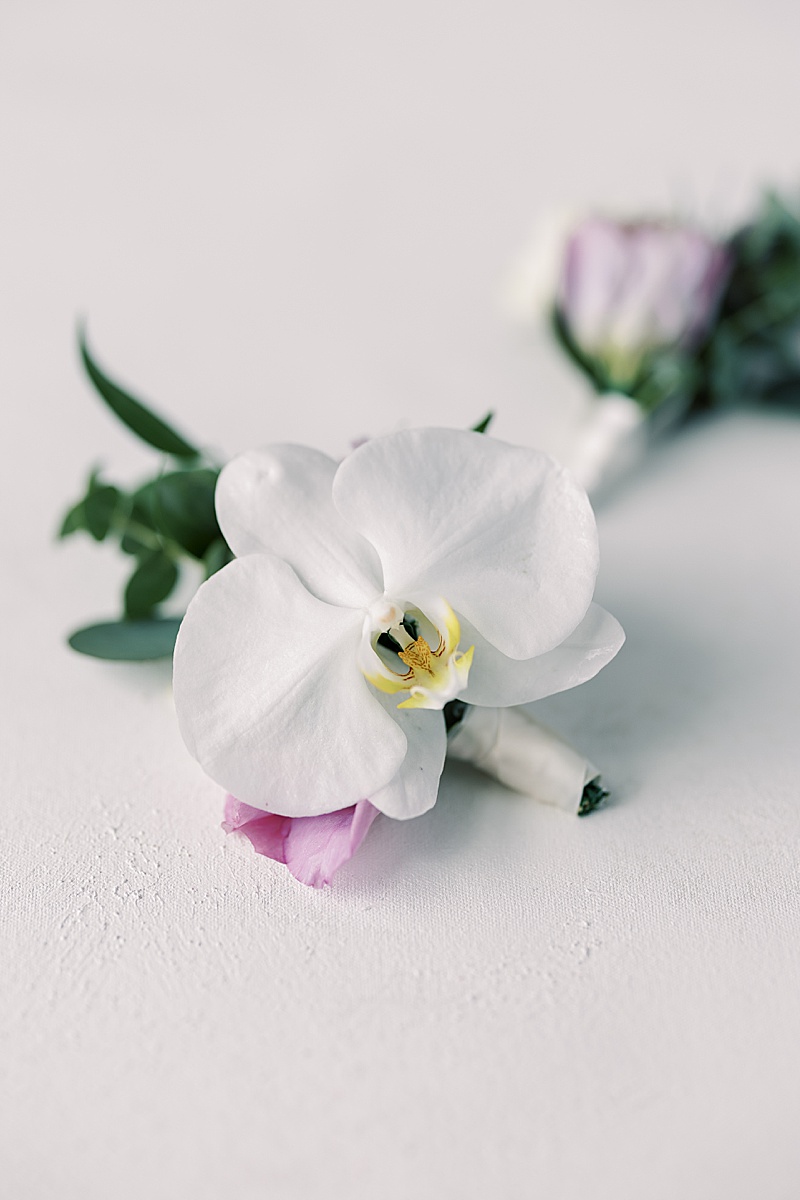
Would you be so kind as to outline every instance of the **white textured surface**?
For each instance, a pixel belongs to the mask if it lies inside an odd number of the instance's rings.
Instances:
[[[341,449],[350,435],[423,418],[463,424],[496,402],[509,431],[524,419],[534,369],[491,314],[490,296],[532,213],[564,198],[659,203],[747,194],[759,177],[789,177],[800,85],[795,60],[800,11],[786,3],[615,4],[584,13],[521,4],[323,4],[141,5],[7,4],[2,15],[3,194],[0,387],[3,428],[2,747],[2,1008],[0,1162],[3,1194],[18,1200],[307,1197],[548,1200],[792,1200],[800,1191],[798,1077],[800,1073],[800,751],[798,747],[800,426],[789,418],[731,417],[682,435],[602,511],[602,601],[624,622],[630,638],[622,656],[589,686],[536,707],[605,770],[617,802],[586,821],[570,820],[453,769],[434,812],[410,824],[379,823],[331,892],[311,893],[219,831],[220,795],[185,755],[175,730],[165,670],[89,663],[63,648],[64,630],[114,609],[118,564],[90,546],[51,547],[54,516],[94,456],[122,475],[147,465],[90,398],[73,362],[71,320],[88,310],[100,355],[193,430],[231,451],[275,433]]]

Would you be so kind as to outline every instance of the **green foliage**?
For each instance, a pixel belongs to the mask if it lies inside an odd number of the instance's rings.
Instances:
[[[757,218],[737,232],[730,241],[733,267],[717,321],[699,361],[701,374],[695,407],[723,406],[744,401],[800,405],[800,210],[774,194],[766,194]]]
[[[115,514],[121,501],[121,494],[116,487],[101,483],[94,472],[90,478],[87,493],[82,504],[87,530],[96,541],[103,541],[110,531]]]
[[[149,515],[132,495],[129,499],[129,507],[121,524],[120,535],[120,548],[123,553],[139,557],[162,544],[157,530],[152,525]]]
[[[600,776],[588,782],[584,788],[578,810],[578,816],[584,816],[595,810],[605,802],[611,793],[602,786]]]
[[[232,560],[233,556],[222,536],[218,538],[210,544],[203,557],[206,579],[210,577]]]
[[[181,618],[161,618],[146,620],[128,620],[96,624],[79,630],[72,634],[68,640],[71,647],[80,653],[101,659],[123,661],[145,661],[171,657],[181,620]]]
[[[676,350],[666,350],[649,355],[644,361],[640,372],[630,390],[630,394],[646,412],[651,412],[668,400],[685,395],[688,403],[696,387],[698,375],[696,361],[689,354]]]
[[[598,392],[608,392],[611,388],[607,373],[601,361],[592,358],[584,353],[572,335],[566,320],[558,306],[554,306],[550,315],[551,332],[564,353],[585,373]]]
[[[63,538],[77,531],[87,531],[96,541],[103,541],[110,531],[115,515],[121,503],[121,494],[117,488],[101,482],[97,471],[93,471],[88,479],[86,493],[65,515],[59,530],[59,537]]]
[[[212,543],[218,540],[221,536],[215,513],[214,496],[218,471],[211,468],[199,468],[162,475],[142,486],[134,495],[134,501],[146,515],[150,524],[192,557],[202,560]]]
[[[84,500],[81,500],[68,510],[64,516],[57,536],[62,539],[78,531],[87,529]]]
[[[178,568],[173,558],[163,550],[158,549],[147,553],[140,558],[137,566],[130,578],[126,587],[124,596],[125,616],[131,619],[150,617],[154,609],[171,594],[178,580]]]
[[[157,608],[172,595],[180,577],[181,564],[188,560],[201,563],[208,578],[233,558],[216,520],[214,494],[220,467],[203,460],[198,450],[161,419],[112,381],[98,366],[90,354],[82,331],[79,350],[90,381],[113,413],[143,441],[171,459],[168,470],[162,457],[157,472],[129,491],[102,480],[97,470],[91,473],[84,493],[63,517],[58,536],[64,538],[83,531],[97,541],[113,541],[121,551],[136,561],[124,592],[124,620],[92,626],[74,633],[68,642],[77,651],[97,657],[132,660],[161,657],[171,652],[180,619],[159,617]]]
[[[112,411],[132,432],[152,447],[181,460],[197,460],[200,452],[140,401],[131,396],[103,372],[90,354],[85,337],[85,330],[81,329],[79,336],[79,347],[83,364],[90,379],[99,394]]]
[[[615,361],[589,355],[580,348],[572,336],[563,314],[556,307],[551,316],[553,334],[562,349],[588,377],[598,393],[620,392],[636,400],[645,411],[650,412],[669,399],[682,394],[693,394],[697,381],[697,366],[693,356],[675,347],[628,356],[621,356]]]
[[[486,414],[478,423],[471,427],[473,432],[482,433],[486,433],[495,416],[494,411],[490,410]]]

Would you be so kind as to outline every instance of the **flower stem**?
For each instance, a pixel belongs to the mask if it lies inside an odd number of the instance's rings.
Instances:
[[[578,816],[583,816],[587,815],[603,804],[610,794],[607,790],[602,787],[599,776],[594,779],[589,781],[584,788],[578,810]]]

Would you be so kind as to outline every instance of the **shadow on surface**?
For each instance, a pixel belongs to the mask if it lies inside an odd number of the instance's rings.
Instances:
[[[681,629],[669,622],[664,612],[618,605],[614,610],[626,631],[626,642],[616,659],[588,684],[531,705],[529,710],[541,721],[555,729],[600,768],[617,802],[630,798],[662,757],[688,738],[702,736],[703,723],[716,698],[729,695],[724,662],[709,643],[690,629]]]

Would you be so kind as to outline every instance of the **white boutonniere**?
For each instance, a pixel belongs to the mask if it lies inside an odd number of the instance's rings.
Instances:
[[[590,679],[618,650],[624,635],[615,619],[591,601],[599,559],[594,517],[583,489],[547,455],[484,437],[491,413],[472,431],[418,428],[361,443],[342,463],[306,446],[280,445],[242,455],[222,468],[102,371],[82,341],[82,353],[89,379],[113,413],[164,459],[157,474],[128,490],[91,476],[87,493],[65,516],[61,536],[84,531],[99,541],[114,540],[135,565],[125,590],[123,618],[80,629],[69,638],[73,648],[100,658],[144,659],[169,655],[180,627],[174,660],[174,692],[179,724],[187,745],[204,769],[228,791],[223,828],[244,833],[258,852],[283,863],[303,883],[321,887],[351,857],[380,813],[399,820],[418,816],[434,805],[446,754],[467,761],[513,789],[576,813],[591,811],[606,795],[594,768],[519,706]],[[207,575],[184,616],[164,611],[183,568],[199,568]]]
[[[308,817],[340,810],[366,799],[381,812],[398,819],[416,817],[434,805],[446,750],[445,706],[455,699],[491,709],[522,704],[589,680],[617,651],[624,637],[616,620],[591,602],[599,558],[593,513],[582,490],[548,456],[472,433],[445,429],[421,429],[378,437],[339,463],[308,447],[281,445],[241,456],[223,469],[216,492],[219,524],[237,559],[202,586],[190,605],[178,636],[174,664],[175,701],[181,730],[190,750],[210,776],[245,804],[287,817]]]

